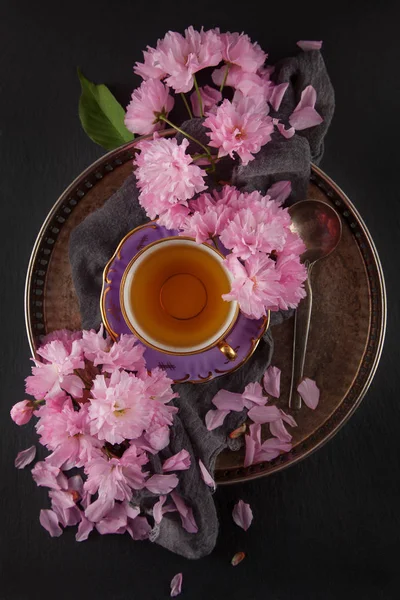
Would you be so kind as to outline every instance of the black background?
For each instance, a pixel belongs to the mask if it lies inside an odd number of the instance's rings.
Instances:
[[[393,599],[399,597],[398,541],[400,532],[398,311],[399,279],[399,181],[398,124],[400,103],[398,26],[400,15],[396,2],[310,2],[299,0],[294,3],[245,1],[235,6],[230,1],[172,2],[143,1],[45,2],[2,0],[0,7],[0,68],[1,312],[0,499],[1,535],[0,600],[95,598],[115,600],[156,600],[169,597],[169,583],[173,575],[182,570],[184,579],[182,598],[199,599],[321,600],[349,598]],[[346,191],[364,217],[380,252],[388,287],[389,313],[387,339],[379,370],[359,410],[331,442],[300,465],[263,480],[218,489],[215,496],[221,524],[217,547],[211,556],[196,562],[188,561],[149,543],[133,543],[128,536],[95,536],[78,545],[72,530],[53,540],[39,524],[39,509],[47,506],[46,491],[35,487],[28,470],[18,471],[12,465],[17,452],[35,442],[31,425],[18,429],[8,417],[12,404],[24,398],[24,378],[29,372],[29,350],[24,327],[23,292],[25,273],[32,245],[48,210],[72,179],[104,152],[87,138],[79,124],[77,107],[80,90],[75,69],[79,65],[90,80],[107,83],[124,106],[138,81],[131,69],[146,44],[154,45],[167,29],[182,30],[189,25],[244,31],[270,52],[271,61],[294,52],[297,39],[324,39],[323,53],[336,91],[337,111],[327,138],[322,168]],[[231,522],[231,509],[238,497],[251,503],[256,519],[246,534]],[[248,558],[234,570],[228,562],[237,550],[245,550]]]

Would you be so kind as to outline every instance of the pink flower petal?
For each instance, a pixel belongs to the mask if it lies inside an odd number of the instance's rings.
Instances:
[[[199,459],[199,465],[202,478],[206,485],[214,490],[215,490],[216,486],[214,479],[212,477],[206,468],[203,462]]]
[[[83,514],[82,518],[80,523],[79,524],[77,532],[75,538],[77,542],[85,541],[88,537],[94,527],[94,523],[93,523],[87,519]]]
[[[271,199],[278,203],[281,206],[289,196],[291,192],[292,187],[291,182],[286,180],[282,180],[275,183],[267,190],[267,195],[271,197]]]
[[[277,438],[281,441],[288,442],[290,442],[292,438],[291,434],[289,433],[283,423],[283,419],[278,419],[277,421],[271,422],[269,428],[272,435]]]
[[[253,464],[255,456],[256,448],[256,443],[254,439],[249,435],[246,435],[245,438],[246,451],[245,452],[244,467],[247,467]]]
[[[164,472],[171,471],[185,470],[189,468],[191,463],[190,455],[187,450],[184,449],[167,459],[163,464],[162,468]]]
[[[290,415],[281,410],[281,412],[282,420],[288,424],[292,427],[297,427],[297,423],[294,418]]]
[[[263,383],[265,391],[272,396],[279,399],[280,393],[280,388],[281,370],[274,366],[270,366],[266,371],[263,378]]]
[[[163,475],[161,474],[155,474],[146,481],[145,486],[148,490],[157,495],[170,493],[178,484],[179,481],[177,476],[174,474]]]
[[[322,41],[317,41],[301,40],[297,42],[297,46],[298,46],[304,51],[316,50],[320,50],[322,46]]]
[[[220,410],[229,410],[240,412],[244,407],[242,395],[240,394],[227,391],[228,390],[220,389],[211,402]]]
[[[234,507],[232,514],[233,519],[236,524],[243,529],[247,531],[250,526],[253,519],[253,514],[250,505],[241,500],[240,499]]]
[[[193,512],[191,507],[187,506],[185,502],[181,496],[176,492],[172,492],[171,497],[180,515],[183,528],[190,533],[198,533],[198,527],[194,518]]]
[[[323,122],[323,119],[313,107],[306,107],[294,112],[293,112],[289,118],[289,122],[291,126],[295,128],[295,130],[301,130],[318,125]]]
[[[279,121],[276,125],[278,129],[282,136],[286,138],[286,139],[290,139],[295,133],[295,128],[293,127],[286,129],[285,128],[284,124],[280,122]]]
[[[261,385],[257,382],[253,383],[250,383],[246,386],[242,395],[243,398],[250,401],[252,406],[254,404],[264,406],[269,399],[265,396],[264,397],[263,391]],[[247,406],[251,408],[250,404]]]
[[[40,510],[40,522],[43,527],[48,531],[51,537],[59,537],[63,532],[59,525],[57,516],[55,512],[51,510],[45,509]]]
[[[262,424],[266,423],[270,423],[277,420],[281,418],[281,414],[279,408],[275,406],[256,406],[248,411],[248,417],[255,423]]]
[[[273,88],[272,93],[268,101],[272,107],[275,111],[278,111],[284,95],[289,84],[287,83],[283,83],[278,85]]]
[[[316,381],[306,378],[298,385],[297,390],[304,402],[310,409],[315,410],[318,405],[320,396],[320,391],[315,382]]]
[[[143,540],[148,539],[151,531],[151,527],[147,520],[145,516],[139,516],[129,522],[127,526],[127,531],[131,536],[133,540]]]
[[[36,453],[36,446],[32,446],[18,453],[14,463],[16,468],[21,469],[28,465],[34,460]]]
[[[268,461],[272,460],[284,452],[289,452],[292,448],[291,443],[282,441],[274,437],[272,437],[265,441],[261,446],[255,457],[255,462]]]
[[[206,413],[205,418],[205,423],[208,431],[211,431],[221,426],[226,418],[230,411],[228,410],[220,410],[210,410]]]
[[[174,597],[178,596],[181,592],[183,575],[181,574],[183,573],[179,573],[175,575],[171,581],[171,592],[170,597]]]
[[[156,503],[154,504],[153,509],[153,517],[156,524],[158,524],[161,522],[163,515],[163,510],[162,512],[163,504],[164,506],[166,500],[166,496],[162,495]]]

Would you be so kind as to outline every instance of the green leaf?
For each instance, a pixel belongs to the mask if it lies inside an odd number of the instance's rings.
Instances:
[[[82,91],[79,103],[79,115],[82,126],[87,135],[96,143],[108,150],[116,148],[134,139],[133,134],[128,131],[124,123],[125,112],[113,95],[105,85],[96,85],[86,79],[78,67],[78,76],[80,80]]]

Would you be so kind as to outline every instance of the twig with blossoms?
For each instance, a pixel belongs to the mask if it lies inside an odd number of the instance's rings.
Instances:
[[[64,330],[48,335],[38,353],[42,360],[36,360],[31,375],[26,380],[26,390],[36,399],[19,402],[11,410],[11,417],[19,425],[27,423],[34,415],[38,418],[36,428],[40,441],[51,453],[44,460],[37,462],[32,470],[32,475],[37,485],[49,488],[50,509],[41,510],[40,521],[53,537],[61,535],[63,527],[78,525],[76,540],[84,541],[95,527],[100,534],[128,532],[134,540],[149,538],[152,527],[135,500],[135,494],[143,488],[154,495],[156,514],[159,522],[165,512],[173,510],[191,516],[189,526],[184,518],[183,525],[193,531],[197,529],[191,510],[175,490],[179,480],[176,472],[190,468],[190,456],[185,449],[164,461],[162,473],[154,473],[149,467],[149,455],[155,455],[169,444],[170,431],[177,408],[170,402],[178,395],[171,390],[172,382],[160,368],[148,373],[143,357],[144,347],[131,335],[122,335],[119,342],[114,343],[104,334],[102,326],[99,331],[72,332]],[[36,451],[33,447],[19,453],[15,465],[20,469],[33,461]],[[163,504],[171,492],[171,503],[162,510],[156,510],[157,503],[163,498]],[[80,469],[81,473],[68,478],[66,474],[71,469]]]

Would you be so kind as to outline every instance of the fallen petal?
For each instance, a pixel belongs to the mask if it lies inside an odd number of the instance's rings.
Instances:
[[[277,421],[271,422],[269,428],[272,435],[281,441],[288,442],[290,442],[292,438],[291,434],[289,433],[283,423],[283,419],[278,419]]]
[[[301,40],[297,42],[297,46],[298,46],[304,51],[316,50],[320,50],[323,42],[321,41],[320,41]]]
[[[273,88],[272,93],[268,101],[274,110],[277,111],[279,110],[283,97],[289,84],[290,83],[283,83],[278,85],[277,85]]]
[[[189,468],[191,463],[190,455],[187,450],[184,449],[167,459],[163,464],[162,468],[164,472],[169,471],[185,470]]]
[[[248,411],[248,416],[254,423],[261,424],[270,423],[277,420],[281,418],[281,414],[279,408],[275,406],[256,406]]]
[[[289,122],[292,127],[296,130],[301,130],[318,125],[323,122],[323,119],[313,107],[309,106],[293,112],[289,118]]]
[[[202,479],[206,485],[214,490],[216,489],[216,485],[214,480],[206,468],[203,462],[199,459],[199,465]]]
[[[220,389],[211,402],[220,410],[230,410],[239,412],[244,408],[242,395],[237,393],[230,392],[226,390]]]
[[[146,481],[145,486],[148,490],[157,495],[170,493],[178,484],[178,477],[174,474],[163,475],[161,474],[155,474]]]
[[[276,125],[278,129],[278,130],[281,134],[281,135],[287,139],[290,139],[295,133],[295,128],[293,127],[286,129],[285,128],[284,124],[280,122],[279,121]]]
[[[129,522],[126,529],[131,536],[133,540],[138,540],[142,541],[143,540],[148,539],[151,531],[151,527],[147,520],[146,516],[139,516]]]
[[[171,581],[171,591],[170,595],[171,597],[175,597],[179,595],[181,593],[182,583],[183,576],[182,573],[179,573],[175,575]]]
[[[236,439],[246,433],[247,427],[246,423],[243,423],[241,426],[234,430],[229,434],[229,438],[232,439]]]
[[[232,514],[233,519],[235,523],[245,531],[247,531],[251,524],[253,519],[253,514],[250,505],[241,500],[240,499],[234,507]]]
[[[180,515],[183,528],[190,533],[198,533],[198,527],[194,518],[193,512],[191,507],[187,506],[185,502],[181,496],[176,492],[172,492],[171,497]]]
[[[28,465],[34,460],[36,453],[36,446],[32,446],[24,450],[19,452],[17,455],[14,463],[16,468],[21,469]]]
[[[292,186],[290,181],[286,180],[282,180],[275,183],[267,190],[267,195],[271,196],[271,199],[275,201],[281,205],[289,196],[291,192]]]
[[[94,523],[93,523],[83,515],[82,514],[82,518],[79,524],[77,532],[75,538],[77,542],[85,541],[88,537],[94,527]]]
[[[245,553],[243,552],[237,552],[233,557],[231,561],[232,566],[237,566],[245,557]]]
[[[263,378],[263,383],[265,391],[272,396],[279,399],[280,393],[280,389],[281,371],[278,367],[270,366],[266,371]]]
[[[210,410],[206,413],[205,417],[205,421],[207,430],[211,431],[221,426],[226,418],[230,411],[228,410],[220,410]]]
[[[165,504],[166,499],[166,495],[162,495],[156,503],[154,504],[153,509],[153,517],[156,524],[160,523],[163,517],[163,513],[162,509],[164,504]]]
[[[265,405],[268,400],[267,396],[264,396],[262,386],[257,382],[253,383],[250,383],[246,386],[242,395],[244,399],[249,401],[252,403],[259,405]]]
[[[297,390],[304,402],[310,409],[314,410],[318,406],[320,395],[320,391],[315,382],[316,381],[306,378],[298,385]]]
[[[290,415],[281,410],[281,414],[282,420],[292,427],[297,427],[297,423],[294,418]]]
[[[59,525],[57,516],[55,512],[51,510],[47,509],[42,509],[40,512],[40,522],[43,527],[48,531],[51,537],[59,537],[63,532]]]
[[[252,465],[254,461],[256,449],[256,443],[252,437],[246,434],[245,438],[245,442],[246,446],[244,462],[244,467],[247,467]]]

